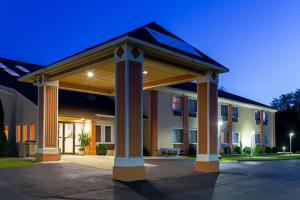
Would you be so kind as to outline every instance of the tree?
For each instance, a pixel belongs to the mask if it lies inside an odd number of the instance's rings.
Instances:
[[[8,141],[6,135],[4,131],[4,112],[1,99],[0,100],[0,156],[6,156],[8,151]]]
[[[284,146],[289,147],[289,133],[294,132],[295,134],[294,138],[293,139],[293,151],[298,150],[300,150],[300,91],[298,88],[295,92],[291,92],[282,95],[278,98],[273,99],[272,104],[272,106],[275,108],[279,110],[276,114],[276,144],[280,148]]]

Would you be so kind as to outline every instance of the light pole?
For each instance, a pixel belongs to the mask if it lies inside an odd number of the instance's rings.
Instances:
[[[221,138],[220,131],[222,124],[223,126],[223,121],[218,121],[218,154],[220,154],[221,144]]]
[[[294,133],[291,133],[289,134],[290,138],[290,154],[292,154],[292,138],[294,135]]]

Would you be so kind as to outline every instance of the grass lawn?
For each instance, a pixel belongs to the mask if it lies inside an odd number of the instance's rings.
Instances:
[[[277,160],[283,160],[296,159],[300,159],[300,154],[277,154],[275,155],[270,155],[252,156],[247,156],[243,155],[239,156],[224,156],[219,160],[223,163],[233,162],[240,161],[260,161]],[[187,159],[196,159],[193,157],[187,157]]]
[[[7,159],[3,158],[5,159],[0,159],[0,168],[15,167],[23,166],[27,166],[39,164],[39,162],[31,161],[24,160],[14,159]]]

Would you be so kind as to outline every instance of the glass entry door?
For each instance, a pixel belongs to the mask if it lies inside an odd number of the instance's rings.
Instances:
[[[69,154],[71,153],[72,155],[74,152],[74,124],[72,123],[64,123],[64,153]]]

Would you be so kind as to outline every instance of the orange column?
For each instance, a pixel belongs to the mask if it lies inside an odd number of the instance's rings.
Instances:
[[[218,113],[217,105],[218,101],[218,80],[217,75],[208,73],[206,77],[199,78],[197,85],[197,90],[198,112],[198,148],[196,161],[195,166],[195,170],[201,172],[219,172],[219,159],[217,153],[217,145],[218,125],[217,121]]]
[[[44,76],[39,77],[38,90],[38,117],[39,121],[38,126],[38,147],[37,152],[36,159],[42,161],[53,161],[60,160],[60,155],[58,147],[57,135],[58,131],[58,81],[48,82],[46,81]]]
[[[261,110],[260,113],[260,128],[261,134],[260,135],[261,139],[260,137],[261,141],[261,147],[265,146],[264,145],[264,127],[263,112],[265,112]]]
[[[88,153],[90,155],[96,155],[96,121],[92,121],[92,130],[90,139],[90,143]]]
[[[188,96],[184,96],[183,99],[183,148],[184,152],[186,155],[188,154],[189,146],[188,136],[189,132],[189,115],[188,100]]]
[[[156,91],[151,91],[151,103],[150,108],[151,106],[150,120],[151,144],[151,154],[152,156],[156,156],[157,155],[158,141],[158,134],[157,129],[158,123],[157,125],[158,109],[158,92]]]
[[[232,143],[232,106],[230,103],[228,106],[228,116],[227,131],[227,143],[231,145]]]
[[[114,160],[113,173],[113,179],[129,182],[128,181],[145,180],[145,171],[143,155],[143,132],[142,134],[143,107],[143,52],[136,47],[125,44],[124,45],[117,47],[115,51],[115,89],[116,101],[115,105],[116,107],[115,111],[116,137],[115,139],[116,143],[116,155]]]

